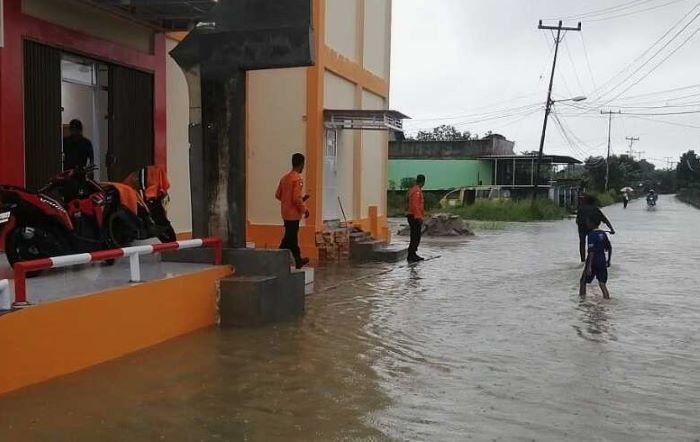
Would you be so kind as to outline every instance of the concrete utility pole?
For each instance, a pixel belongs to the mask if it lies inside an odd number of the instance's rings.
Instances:
[[[555,48],[549,84],[543,125],[535,173],[534,185],[532,198],[535,199],[537,194],[540,178],[540,172],[543,154],[543,150],[548,119],[553,102],[551,96],[555,71],[559,45],[563,38],[562,31],[581,31],[581,22],[579,22],[577,27],[563,27],[563,23],[560,19],[557,26],[546,26],[542,24],[542,20],[539,20],[538,30],[556,30]]]
[[[609,164],[611,145],[611,128],[612,114],[621,114],[621,111],[611,111],[613,110],[603,111],[601,109],[601,114],[608,114],[609,118],[608,139],[607,153],[606,160],[606,164],[605,187],[605,191],[608,192],[609,178]]]
[[[626,137],[626,141],[627,140],[630,142],[629,147],[629,155],[632,159],[634,156],[633,145],[635,141],[639,141],[639,138],[637,137]]]

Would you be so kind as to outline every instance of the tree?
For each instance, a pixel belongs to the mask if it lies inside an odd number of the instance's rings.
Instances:
[[[681,188],[686,188],[700,185],[700,159],[693,149],[683,154],[680,159],[676,169],[677,185]]]
[[[638,161],[627,155],[612,155],[609,161],[609,175],[608,190],[618,190],[624,187],[630,187],[637,188],[640,183],[647,187],[658,185],[658,177],[654,165],[644,160]],[[604,157],[590,157],[585,161],[586,179],[588,186],[591,190],[600,192],[605,191],[606,161]]]
[[[414,140],[423,141],[464,141],[473,139],[472,135],[469,131],[459,132],[453,125],[440,125],[429,131],[419,131]]]
[[[400,184],[400,189],[403,190],[407,190],[413,187],[415,183],[416,179],[415,177],[405,177],[401,179]]]

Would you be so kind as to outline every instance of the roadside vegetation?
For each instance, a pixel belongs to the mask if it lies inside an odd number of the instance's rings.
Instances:
[[[478,200],[473,204],[461,207],[444,210],[448,213],[456,215],[468,220],[512,222],[519,222],[542,221],[560,220],[566,217],[567,213],[552,201],[544,198],[533,201],[529,199],[517,200]]]

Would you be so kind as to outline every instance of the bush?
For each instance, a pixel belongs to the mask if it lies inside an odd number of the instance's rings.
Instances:
[[[450,213],[458,215],[466,219],[496,221],[508,221],[519,222],[553,220],[559,220],[564,218],[565,212],[551,200],[542,198],[534,201],[527,199],[512,201],[514,200],[477,200],[474,204],[458,208],[448,210]]]

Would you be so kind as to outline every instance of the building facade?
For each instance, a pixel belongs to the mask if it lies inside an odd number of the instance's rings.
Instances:
[[[151,163],[166,168],[171,182],[169,215],[177,232],[184,238],[192,233],[192,215],[190,169],[190,101],[186,76],[169,54],[186,34],[172,32],[187,25],[149,21],[127,9],[107,2],[82,0],[3,0],[3,45],[0,57],[0,183],[38,188],[62,168],[62,137],[66,123],[75,117],[83,121],[86,136],[93,141],[100,180],[119,180],[132,171]],[[391,32],[391,0],[312,0],[315,64],[311,67],[247,71],[246,76],[246,238],[258,247],[277,247],[282,231],[278,202],[273,198],[279,177],[290,168],[290,156],[297,151],[307,155],[305,182],[311,215],[301,229],[301,245],[307,255],[315,257],[314,233],[324,229],[328,222],[347,219],[367,228],[375,225],[376,237],[387,238],[386,193],[388,178],[388,132],[384,126],[364,130],[363,125],[329,126],[329,110],[358,111],[388,111]]]

